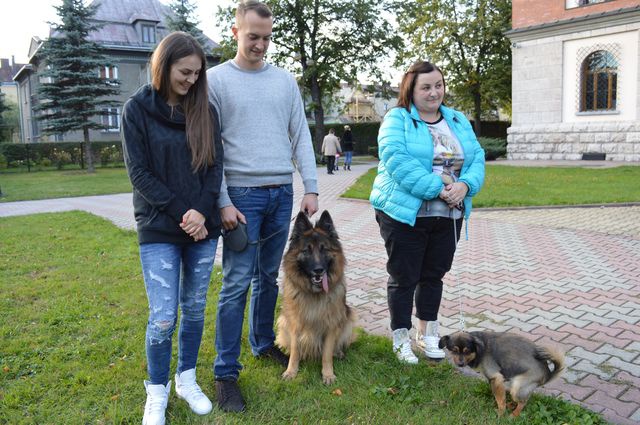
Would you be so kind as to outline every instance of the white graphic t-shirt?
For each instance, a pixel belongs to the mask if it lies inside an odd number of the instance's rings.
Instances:
[[[444,184],[450,184],[458,181],[463,163],[464,159],[464,154],[460,142],[451,130],[445,120],[441,117],[436,123],[427,123],[428,127],[433,143],[434,150],[433,165],[433,173],[440,175]],[[433,200],[423,201],[422,205],[417,215],[419,217],[428,217],[437,216],[453,218],[460,218],[463,212],[455,208],[451,210],[446,203],[439,198],[434,198]]]

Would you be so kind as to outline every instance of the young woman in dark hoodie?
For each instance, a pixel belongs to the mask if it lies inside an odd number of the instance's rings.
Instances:
[[[146,351],[149,380],[144,382],[147,394],[143,424],[164,424],[166,407],[171,386],[169,378],[171,357],[172,335],[176,327],[178,307],[181,311],[177,372],[175,376],[177,395],[188,402],[192,410],[198,414],[208,414],[213,407],[196,382],[195,368],[203,330],[206,297],[220,230],[220,217],[216,203],[222,179],[223,152],[217,110],[208,102],[205,55],[202,48],[192,36],[176,31],[163,39],[154,51],[150,62],[152,83],[142,87],[125,103],[122,120],[122,136],[126,166],[133,188],[133,200],[145,286],[149,304],[149,316],[146,333]]]

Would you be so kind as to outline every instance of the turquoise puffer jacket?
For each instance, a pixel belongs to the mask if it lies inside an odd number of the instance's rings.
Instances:
[[[422,201],[436,198],[444,187],[439,175],[432,173],[433,151],[433,141],[426,123],[421,120],[416,108],[412,103],[411,114],[405,108],[397,107],[389,111],[382,122],[378,135],[379,159],[378,174],[374,182],[370,197],[370,201],[374,208],[382,211],[396,220],[413,226]],[[472,207],[471,199],[483,186],[485,171],[485,154],[476,137],[470,123],[462,113],[441,105],[440,110],[443,117],[460,142],[464,153],[464,161],[461,171],[460,180],[470,188],[464,201],[465,209],[465,219],[469,217]]]

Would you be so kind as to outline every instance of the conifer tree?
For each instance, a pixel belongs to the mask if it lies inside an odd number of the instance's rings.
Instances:
[[[188,0],[174,0],[169,6],[174,15],[167,15],[166,17],[167,27],[172,31],[182,31],[191,34],[204,48],[206,45],[207,39],[198,27],[198,21],[194,18],[196,7]]]
[[[89,129],[102,129],[106,127],[92,118],[103,115],[105,108],[119,103],[105,98],[119,93],[118,81],[101,71],[110,65],[98,43],[89,40],[90,33],[100,27],[92,18],[99,6],[98,2],[85,7],[83,0],[63,0],[61,6],[56,6],[57,14],[61,20],[60,24],[52,23],[52,35],[45,42],[39,54],[42,71],[39,75],[45,79],[40,85],[38,92],[40,103],[34,108],[42,113],[37,117],[43,122],[42,131],[46,134],[62,134],[72,131],[82,130],[85,155],[88,172],[94,172],[89,134]]]

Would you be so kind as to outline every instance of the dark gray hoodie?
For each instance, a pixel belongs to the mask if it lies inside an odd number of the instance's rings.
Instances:
[[[171,108],[152,86],[147,85],[140,88],[124,105],[121,132],[125,163],[133,188],[133,203],[139,243],[175,243],[182,244],[193,243],[193,239],[179,227],[183,215],[190,209],[195,209],[206,217],[207,238],[217,238],[220,234],[220,217],[216,203],[222,180],[223,151],[218,116],[214,106],[210,104],[215,130],[214,134],[215,160],[213,165],[194,173],[191,164],[191,153],[186,141],[185,116],[179,107]]]

